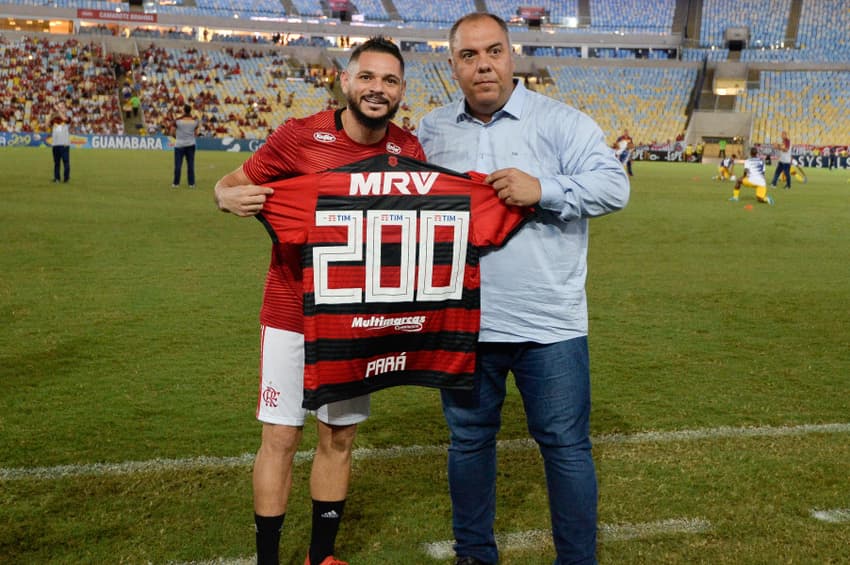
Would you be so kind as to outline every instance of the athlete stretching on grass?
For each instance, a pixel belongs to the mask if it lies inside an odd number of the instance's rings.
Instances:
[[[737,157],[733,154],[730,158],[723,158],[718,167],[718,174],[712,178],[715,180],[726,181],[731,179],[734,175],[734,169],[735,161]]]
[[[750,151],[750,158],[744,162],[744,171],[741,178],[737,180],[733,190],[733,195],[729,200],[736,202],[739,200],[740,190],[741,185],[747,186],[755,189],[757,200],[762,203],[773,205],[774,201],[772,197],[767,195],[766,181],[764,175],[765,164],[763,160],[758,157],[758,150],[754,146]]]

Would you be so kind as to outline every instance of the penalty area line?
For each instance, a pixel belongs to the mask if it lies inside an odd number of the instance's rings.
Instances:
[[[650,522],[630,524],[598,524],[598,542],[607,543],[651,538],[663,535],[680,534],[697,534],[710,531],[711,525],[709,521],[701,518],[677,518]],[[497,544],[501,551],[526,550],[551,546],[551,532],[543,530],[528,530],[530,531],[505,533],[496,535]],[[453,541],[441,541],[423,544],[422,549],[425,554],[431,558],[441,560],[450,558],[454,556]]]
[[[142,461],[130,461],[111,463],[72,464],[47,467],[34,467],[0,468],[0,481],[36,479],[49,480],[86,476],[130,475],[134,474],[250,466],[253,462],[255,453],[247,453],[239,456],[219,457],[205,456],[177,459],[166,459],[160,458]],[[627,434],[621,433],[592,436],[594,445],[608,445],[654,443],[666,443],[717,439],[796,436],[818,433],[850,433],[850,423],[831,423],[827,424],[808,424],[793,426],[771,426],[733,427],[727,426],[667,431],[649,431]],[[447,445],[421,446],[414,445],[383,448],[356,448],[353,453],[354,460],[371,460],[444,455],[447,450]],[[537,448],[535,442],[531,438],[498,441],[498,449],[506,451]],[[312,460],[313,450],[297,452],[294,463],[299,464]]]

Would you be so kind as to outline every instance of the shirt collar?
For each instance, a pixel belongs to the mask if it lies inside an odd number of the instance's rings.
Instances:
[[[514,87],[513,91],[509,99],[501,109],[494,113],[493,118],[490,123],[503,117],[510,117],[516,119],[521,117],[523,105],[528,93],[522,81],[513,78]],[[478,120],[467,111],[466,99],[464,98],[457,103],[455,116],[456,122],[467,121],[476,121]]]

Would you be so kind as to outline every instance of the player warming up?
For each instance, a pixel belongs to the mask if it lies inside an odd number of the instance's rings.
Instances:
[[[800,163],[796,158],[792,158],[790,170],[791,174],[799,183],[803,184],[807,184],[808,181],[807,176]],[[785,173],[780,173],[780,182],[785,182],[786,178]]]
[[[756,197],[759,202],[773,205],[774,201],[772,197],[767,195],[767,191],[766,180],[764,175],[765,167],[764,161],[758,157],[758,150],[754,146],[750,151],[750,157],[744,163],[744,171],[742,177],[736,181],[733,191],[733,195],[729,201],[737,202],[739,200],[741,184],[756,189]]]
[[[715,180],[726,181],[730,180],[735,181],[734,170],[736,155],[733,154],[730,158],[723,158],[718,167],[718,172],[716,176],[712,177]]]

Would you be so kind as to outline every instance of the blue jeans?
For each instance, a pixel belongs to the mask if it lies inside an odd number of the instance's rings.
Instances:
[[[54,164],[54,181],[60,181],[60,163],[61,161],[64,177],[64,181],[68,181],[70,176],[70,146],[65,145],[63,146],[53,146],[52,149]]]
[[[780,176],[784,171],[786,180],[786,188],[791,188],[791,178],[790,163],[786,163],[778,162],[773,179],[771,185],[775,187]]]
[[[194,161],[196,146],[192,145],[193,146],[179,147],[175,147],[174,152],[174,164],[173,185],[180,185],[180,180],[182,164],[182,160],[185,158],[187,165],[187,173],[188,183],[191,187],[195,185],[195,176]]]
[[[529,432],[537,443],[544,461],[554,542],[557,554],[556,564],[596,564],[597,484],[589,434],[590,394],[588,345],[586,336],[552,344],[520,343],[479,343],[476,372],[476,390],[472,392],[442,391],[443,411],[450,430],[450,444],[448,458],[448,476],[452,507],[456,554],[495,564],[499,559],[493,529],[496,510],[496,437],[499,430],[508,372],[512,371],[523,401]]]

